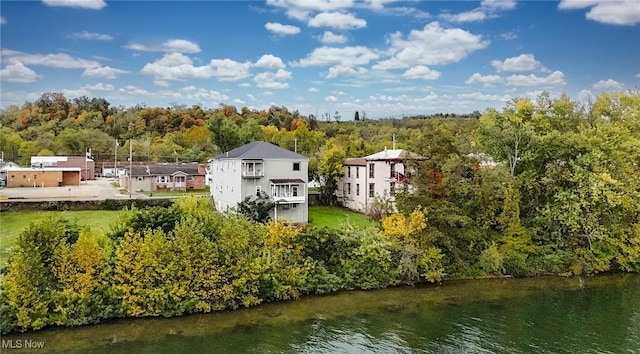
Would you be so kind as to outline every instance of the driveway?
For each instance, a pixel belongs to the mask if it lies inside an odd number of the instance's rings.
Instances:
[[[80,186],[47,187],[41,188],[26,187],[16,188],[4,188],[0,189],[0,200],[19,200],[23,199],[32,200],[69,200],[73,199],[92,200],[115,199],[129,199],[129,194],[120,194],[120,189],[112,185],[113,180],[109,178],[97,178],[96,180],[82,181]],[[146,198],[146,195],[138,193],[132,193],[132,198]]]

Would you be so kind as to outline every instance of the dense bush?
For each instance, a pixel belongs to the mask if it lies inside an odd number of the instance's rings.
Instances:
[[[189,197],[177,201],[169,208],[125,209],[107,236],[98,236],[63,219],[48,219],[31,225],[21,234],[10,259],[8,271],[4,278],[0,301],[2,331],[37,329],[50,325],[79,325],[122,316],[170,316],[251,306],[267,301],[294,299],[306,294],[323,294],[343,289],[368,289],[423,280],[437,281],[441,278],[419,275],[406,280],[400,271],[405,239],[389,240],[377,228],[359,229],[347,224],[339,231],[271,222],[264,224],[252,222],[243,215],[222,215],[216,212],[210,199]],[[437,261],[428,269],[442,274],[442,265]],[[420,251],[413,245],[415,260],[430,250]],[[426,269],[418,260],[415,267],[416,275]],[[403,231],[396,228],[394,236]]]

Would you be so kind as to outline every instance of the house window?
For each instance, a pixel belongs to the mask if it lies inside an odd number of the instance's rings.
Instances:
[[[259,197],[261,196],[261,192],[262,192],[261,186],[256,186],[256,196]]]
[[[356,178],[359,178],[359,167],[355,167],[356,174]]]
[[[189,175],[188,177],[187,175],[187,180],[189,181],[193,181],[194,180],[194,176],[193,175]]]
[[[360,194],[360,184],[358,184],[360,183],[356,184],[356,195],[359,196]],[[357,169],[356,170],[357,172]]]
[[[347,183],[347,194],[349,194],[350,196],[351,192],[351,183]]]
[[[369,193],[368,193],[370,198],[373,198],[375,195],[375,185],[374,183],[370,183],[369,186]]]
[[[157,182],[160,183],[168,183],[170,181],[170,177],[168,176],[157,176]]]
[[[395,182],[390,182],[390,193],[391,195],[395,194]]]
[[[394,178],[395,174],[395,163],[391,163],[390,166],[390,178]]]
[[[294,162],[293,165],[293,170],[296,171],[300,171],[300,163],[298,162]]]
[[[33,175],[33,179],[36,180],[37,179],[37,175]]]
[[[351,166],[347,167],[347,177],[350,178],[351,178],[351,167],[349,167]]]
[[[298,186],[292,186],[292,195],[293,197],[297,197],[298,195]]]
[[[376,166],[372,163],[370,164],[369,165],[369,178],[374,178],[374,170],[375,172],[374,168]]]

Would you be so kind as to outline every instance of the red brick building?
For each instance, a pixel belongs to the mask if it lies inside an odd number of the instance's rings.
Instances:
[[[179,191],[183,191],[191,189],[206,189],[206,183],[205,175],[206,171],[206,165],[197,163],[161,163],[157,164],[152,164],[133,166],[129,173],[129,166],[126,167],[127,171],[126,175],[120,178],[120,186],[124,188],[129,188],[130,184],[133,191],[160,191],[164,190]],[[131,181],[128,180],[131,175]]]
[[[85,156],[31,156],[31,167],[40,168],[50,168],[54,167],[59,168],[80,168],[80,176],[81,180],[95,180],[95,163],[93,159]]]

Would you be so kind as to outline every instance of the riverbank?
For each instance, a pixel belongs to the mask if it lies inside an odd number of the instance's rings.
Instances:
[[[447,348],[436,346],[448,343],[449,336],[455,337],[461,350],[465,344],[480,351],[491,349],[489,339],[509,349],[526,349],[528,343],[539,345],[536,351],[581,352],[580,348],[596,351],[600,349],[617,352],[640,342],[640,275],[619,273],[584,277],[543,277],[514,279],[451,280],[438,285],[409,286],[367,291],[345,291],[325,296],[306,296],[297,300],[263,304],[251,308],[170,318],[115,319],[100,324],[68,328],[47,328],[36,332],[18,333],[3,336],[3,341],[44,342],[48,352],[80,353],[84,352],[101,353],[150,351],[155,353],[202,352],[220,353],[258,351],[262,353],[279,352],[344,352],[346,347],[359,352],[424,351],[431,346],[437,353]],[[467,322],[487,332],[482,335],[498,337],[469,337],[463,326],[469,326]],[[555,326],[566,326],[551,339],[538,337],[557,330]],[[583,347],[577,347],[574,338],[580,338]],[[483,328],[483,322],[494,329]],[[494,332],[510,330],[499,335]]]

